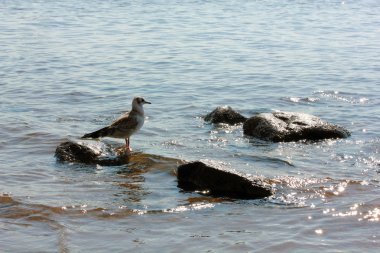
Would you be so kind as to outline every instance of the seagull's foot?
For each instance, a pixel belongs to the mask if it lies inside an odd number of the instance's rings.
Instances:
[[[127,155],[131,154],[132,150],[130,147],[122,146],[115,149],[115,150],[118,155]]]
[[[125,138],[125,143],[126,141],[125,148],[127,152],[127,153],[131,153],[132,152],[132,148],[130,146],[130,139],[129,138]]]

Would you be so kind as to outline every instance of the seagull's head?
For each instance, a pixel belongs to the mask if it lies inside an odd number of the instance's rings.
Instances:
[[[134,99],[133,98],[132,107],[137,106],[141,107],[145,104],[152,104],[144,99],[145,98],[140,97],[136,97]]]

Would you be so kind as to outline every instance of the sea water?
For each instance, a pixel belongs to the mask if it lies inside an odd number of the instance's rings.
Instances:
[[[377,252],[380,245],[380,200],[379,196],[380,144],[380,2],[376,0],[342,1],[327,0],[323,1],[120,1],[8,1],[0,0],[0,252],[339,252]],[[136,152],[188,161],[199,160],[252,176],[270,179],[276,192],[273,197],[262,200],[239,200],[216,198],[183,192],[176,187],[175,162],[169,166],[141,168],[138,162],[130,165],[105,167],[60,163],[54,157],[55,148],[63,141],[76,140],[83,134],[104,127],[130,108],[132,98],[138,95],[153,103],[145,106],[146,120],[141,132],[131,137],[131,144]],[[309,113],[350,130],[353,136],[342,140],[329,140],[313,143],[271,143],[243,136],[242,126],[211,125],[203,121],[203,116],[221,105],[228,105],[247,117],[263,112],[288,111]],[[106,139],[88,143],[98,148],[104,142],[114,146],[123,145],[123,140]]]

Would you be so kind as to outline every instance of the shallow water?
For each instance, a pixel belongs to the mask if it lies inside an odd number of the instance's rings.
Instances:
[[[379,179],[380,161],[379,113],[380,89],[380,3],[376,1],[130,1],[67,1],[58,3],[49,1],[0,1],[0,130],[0,252],[102,252],[106,251],[175,252],[232,252],[317,252],[377,252],[380,245],[379,221],[380,217]],[[142,130],[130,140],[133,148],[143,154],[145,168],[138,159],[128,165],[108,167],[58,163],[53,156],[56,146],[69,139],[74,140],[88,132],[104,126],[130,108],[130,101],[134,95],[142,95],[153,104],[145,106],[147,120]],[[346,140],[331,140],[309,144],[301,143],[269,143],[244,137],[241,127],[214,126],[204,122],[201,117],[220,105],[229,105],[246,116],[278,110],[305,112],[346,127],[353,135]],[[174,173],[178,160],[167,160],[159,157],[168,157],[186,161],[202,160],[215,165],[271,180],[277,192],[270,199],[249,201],[214,198],[182,192],[177,188]],[[121,140],[102,140],[115,147],[124,144]],[[95,148],[100,148],[102,143],[88,142]]]

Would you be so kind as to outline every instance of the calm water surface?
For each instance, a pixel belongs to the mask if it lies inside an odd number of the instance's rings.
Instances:
[[[0,252],[199,252],[377,252],[380,245],[380,154],[380,2],[376,0],[342,1],[194,1],[0,1]],[[85,133],[104,126],[130,108],[131,98],[140,94],[153,103],[145,107],[147,119],[142,131],[133,137],[131,143],[137,152],[184,160],[202,160],[218,166],[271,180],[277,192],[270,199],[245,201],[213,198],[179,191],[173,173],[178,161],[151,156],[136,158],[129,165],[108,167],[58,163],[54,156],[55,148],[63,141],[76,139]],[[310,113],[351,130],[353,135],[345,140],[331,140],[315,143],[268,143],[244,137],[241,127],[212,126],[203,121],[202,116],[221,105],[229,105],[246,116],[279,110]],[[104,139],[105,143],[115,147],[123,144],[122,140]],[[104,144],[94,141],[87,144],[99,149]]]

